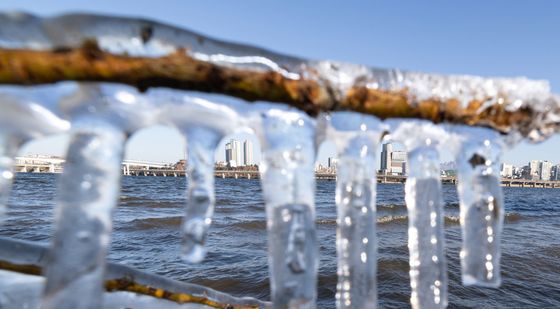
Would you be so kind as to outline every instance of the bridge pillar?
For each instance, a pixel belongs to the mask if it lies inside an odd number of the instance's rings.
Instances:
[[[235,173],[235,179],[238,179],[238,175],[239,174]]]
[[[247,174],[247,179],[251,179],[251,175],[249,174]]]

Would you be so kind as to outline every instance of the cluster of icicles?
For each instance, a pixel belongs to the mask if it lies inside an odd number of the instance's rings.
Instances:
[[[447,304],[447,277],[439,163],[439,154],[443,147],[454,152],[458,168],[460,207],[463,243],[461,253],[463,284],[496,287],[500,284],[500,236],[503,218],[503,199],[499,181],[499,156],[504,145],[500,136],[493,130],[452,125],[436,125],[423,121],[393,119],[382,121],[374,117],[350,112],[339,112],[321,115],[316,119],[282,105],[262,103],[250,104],[227,97],[158,89],[141,94],[136,89],[118,85],[68,82],[54,85],[31,87],[0,87],[0,210],[4,213],[13,176],[12,164],[19,147],[28,140],[62,132],[69,132],[71,136],[63,174],[60,178],[55,230],[46,268],[46,286],[42,301],[43,308],[99,308],[102,301],[104,264],[112,226],[112,212],[118,201],[123,150],[128,137],[137,130],[158,124],[176,127],[186,137],[188,160],[187,176],[189,182],[182,230],[183,256],[187,262],[200,262],[204,259],[206,233],[211,224],[214,205],[214,153],[219,142],[228,135],[243,132],[252,132],[259,138],[262,148],[261,179],[267,215],[268,242],[272,302],[275,308],[315,308],[316,296],[318,247],[315,228],[314,194],[315,190],[314,164],[318,146],[326,139],[335,143],[339,158],[336,190],[338,277],[336,300],[338,308],[375,308],[377,303],[376,275],[377,259],[376,212],[376,156],[380,142],[388,137],[404,144],[408,152],[409,172],[405,190],[409,221],[411,300],[412,308],[444,308]]]

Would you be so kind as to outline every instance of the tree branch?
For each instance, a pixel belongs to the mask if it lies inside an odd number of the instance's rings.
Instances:
[[[480,110],[485,102],[473,100],[466,107],[454,99],[443,101],[435,99],[413,102],[405,89],[398,91],[390,91],[374,89],[364,86],[356,85],[341,95],[328,82],[313,78],[290,79],[278,72],[272,70],[266,71],[252,70],[220,65],[192,58],[183,48],[160,58],[136,57],[112,54],[101,50],[95,41],[87,40],[78,48],[44,51],[13,49],[0,49],[0,84],[31,85],[54,83],[64,81],[79,81],[120,83],[133,86],[143,91],[152,87],[164,87],[224,94],[250,101],[265,101],[286,103],[302,110],[311,115],[315,115],[322,111],[349,110],[377,116],[383,119],[397,117],[426,119],[436,123],[447,122],[478,126],[487,126],[505,133],[515,128],[525,135],[533,129],[533,111],[527,107],[513,111],[507,111],[504,104],[492,104]]]

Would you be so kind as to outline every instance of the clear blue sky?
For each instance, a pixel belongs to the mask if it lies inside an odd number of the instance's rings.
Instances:
[[[49,15],[73,11],[83,11],[147,17],[188,28],[218,38],[254,44],[278,51],[310,58],[339,60],[381,67],[395,67],[418,71],[483,75],[488,76],[526,76],[530,78],[549,80],[554,92],[560,93],[560,1],[315,1],[200,1],[173,1],[85,0],[33,1],[20,0],[0,3],[0,10],[24,10],[43,15]],[[180,137],[169,129],[158,128],[142,131],[133,138],[127,148],[127,158],[173,161],[183,156],[184,151]],[[531,159],[546,159],[559,164],[560,138],[555,137],[539,145],[522,145],[506,154],[504,161],[521,165]],[[46,152],[59,154],[64,152],[66,139],[59,137],[32,144],[24,149],[23,153]],[[322,163],[332,153],[332,146],[322,148],[319,159]],[[224,157],[221,147],[218,158]]]

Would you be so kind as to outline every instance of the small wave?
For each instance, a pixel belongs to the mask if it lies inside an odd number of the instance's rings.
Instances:
[[[177,217],[155,217],[149,218],[135,219],[127,223],[127,227],[131,227],[136,230],[144,230],[157,228],[168,227],[172,227],[177,228],[180,226],[183,217],[175,216]]]
[[[515,212],[511,213],[507,213],[505,214],[504,223],[512,223],[525,219],[525,217],[518,213]]]
[[[336,225],[336,223],[337,223],[335,219],[319,219],[317,220],[316,221],[316,225]]]
[[[380,225],[391,224],[406,223],[408,220],[408,216],[404,215],[400,215],[402,216],[386,216],[378,217],[377,220],[377,224]]]
[[[264,220],[245,220],[247,221],[242,221],[231,224],[229,225],[235,228],[247,230],[262,230],[266,229],[266,221]]]
[[[120,200],[120,207],[139,207],[137,206],[148,208],[178,208],[183,207],[184,203],[180,201],[172,201],[158,200],[140,197],[132,196],[121,195]]]
[[[407,209],[405,204],[381,204],[377,205],[377,210],[380,211],[400,211],[398,210],[406,211],[406,209]],[[459,208],[459,203],[445,203],[443,208]]]
[[[377,205],[377,210],[380,211],[393,211],[402,210],[406,210],[406,205],[402,204],[380,204],[382,205]]]
[[[405,223],[409,220],[407,215],[402,215],[400,216],[385,216],[377,218],[377,223],[381,225],[384,224],[394,224]],[[504,220],[505,223],[513,223],[524,219],[525,217],[518,213],[506,213]],[[444,218],[444,225],[456,225],[460,224],[460,216],[446,215]]]

